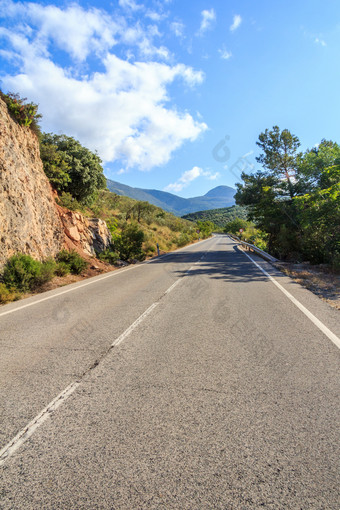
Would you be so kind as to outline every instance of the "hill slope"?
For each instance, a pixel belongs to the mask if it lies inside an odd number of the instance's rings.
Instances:
[[[227,223],[238,217],[238,218],[247,219],[247,211],[245,207],[235,205],[230,207],[214,209],[194,212],[183,216],[183,219],[186,219],[195,222],[199,220],[202,221],[212,221],[216,225],[220,227],[224,227]]]
[[[231,206],[235,204],[234,198],[235,190],[227,186],[219,186],[211,190],[203,196],[195,197],[186,199],[170,193],[158,190],[136,188],[128,186],[118,182],[107,179],[107,185],[109,190],[119,195],[124,195],[134,199],[146,201],[176,215],[180,216],[200,210],[205,210]]]

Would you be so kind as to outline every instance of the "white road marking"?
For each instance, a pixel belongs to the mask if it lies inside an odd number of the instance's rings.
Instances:
[[[179,279],[173,284],[165,291],[164,295],[169,294],[182,280],[183,279]]]
[[[0,451],[0,466],[25,442],[29,439],[32,435],[60,405],[64,403],[74,391],[81,383],[80,380],[72,383],[51,402]],[[148,315],[156,308],[163,297],[171,292],[183,279],[182,278],[175,281],[162,295],[157,302],[154,303],[137,318],[111,345],[111,348],[119,345],[130,335],[133,330],[137,328]]]
[[[53,412],[62,404],[67,400],[79,385],[81,383],[73,382],[51,402],[23,429],[0,451],[0,466],[30,437],[31,437],[38,427],[42,425]]]
[[[158,306],[158,302],[152,304],[138,319],[123,332],[111,345],[111,347],[114,347],[119,345],[136,327],[153,311],[156,306]]]
[[[251,257],[244,251],[243,252],[276,286],[313,322],[316,327],[320,330],[340,349],[340,338],[336,335],[315,316],[303,305],[291,294],[279,283],[266,271]]]
[[[87,286],[118,275],[122,273],[140,266],[134,266],[118,271],[114,271],[109,274],[104,276],[101,278],[97,278],[88,282],[83,282],[75,287],[59,292],[51,296],[46,297],[24,305],[18,307],[11,310],[0,313],[0,317],[6,315],[10,314],[15,312],[35,305],[48,300],[56,298],[60,296],[74,291]]]

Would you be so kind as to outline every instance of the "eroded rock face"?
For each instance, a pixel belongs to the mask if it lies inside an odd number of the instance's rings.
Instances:
[[[73,212],[60,207],[58,207],[59,213],[63,226],[65,234],[67,238],[66,243],[68,249],[72,248],[78,251],[81,250],[87,255],[91,256],[95,256],[97,252],[101,252],[108,248],[112,240],[110,232],[105,222],[100,219],[90,219],[77,212]]]
[[[51,256],[55,256],[64,244],[64,233],[62,223],[56,209],[51,187],[43,169],[42,162],[40,158],[38,138],[28,128],[22,127],[12,120],[8,113],[6,104],[0,98],[0,267],[4,264],[9,257],[18,252],[28,254],[39,260]]]
[[[54,257],[62,248],[75,249],[81,255],[87,257],[92,256],[108,247],[111,241],[111,235],[105,222],[99,219],[88,219],[79,213],[70,211],[57,205],[55,199],[57,195],[52,189],[43,169],[43,165],[40,156],[38,139],[29,128],[21,127],[9,116],[6,105],[0,98],[0,270],[9,257],[17,253],[25,253],[39,260],[50,256]]]

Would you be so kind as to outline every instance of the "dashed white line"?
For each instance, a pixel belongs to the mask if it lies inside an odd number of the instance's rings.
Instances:
[[[77,381],[72,383],[66,388],[51,402],[0,451],[0,466],[25,442],[29,439],[32,435],[47,419],[55,410],[65,402],[80,384],[81,382]],[[182,278],[175,281],[164,293],[157,302],[154,303],[146,310],[111,344],[111,348],[120,345],[144,320],[158,305],[160,301],[164,296],[169,294],[183,279]],[[188,272],[194,267],[193,265]]]
[[[23,429],[3,448],[0,451],[0,466],[28,439],[29,439],[39,426],[41,426],[54,411],[67,400],[79,385],[81,383],[73,382],[66,388],[51,402]]]
[[[251,257],[244,251],[243,252],[274,284],[277,287],[289,298],[291,302],[295,304],[312,322],[324,334],[340,349],[340,338],[336,335],[324,324],[292,295],[266,271]]]
[[[158,304],[158,302],[156,302],[151,305],[139,318],[122,333],[111,345],[111,347],[114,347],[119,345],[136,327],[154,310]]]

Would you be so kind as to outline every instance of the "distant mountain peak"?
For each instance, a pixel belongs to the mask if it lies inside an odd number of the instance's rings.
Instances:
[[[218,186],[208,191],[205,195],[186,199],[170,193],[153,189],[144,189],[131,187],[121,183],[107,179],[107,185],[109,190],[119,195],[124,195],[134,199],[146,201],[176,215],[181,216],[193,212],[233,206],[235,203],[234,196],[236,191],[232,188],[224,185]]]
[[[231,192],[235,193],[234,189],[228,186],[224,185],[220,185],[208,191],[204,196],[205,197],[217,197],[221,198],[225,197],[229,199],[230,198],[230,194]]]

